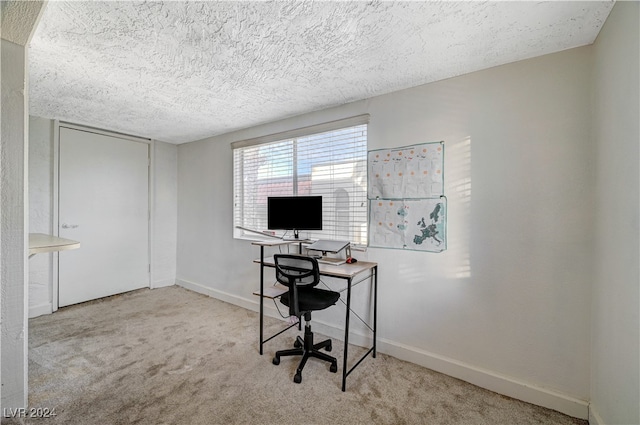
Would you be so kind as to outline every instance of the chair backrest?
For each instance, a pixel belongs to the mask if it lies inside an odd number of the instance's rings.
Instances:
[[[306,256],[290,254],[275,254],[274,257],[276,268],[276,279],[282,284],[289,287],[293,284],[299,286],[305,286],[312,287],[317,285],[320,279],[318,262],[315,258]]]

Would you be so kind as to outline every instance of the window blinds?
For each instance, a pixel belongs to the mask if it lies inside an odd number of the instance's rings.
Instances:
[[[255,140],[238,142],[232,144],[234,163],[234,226],[261,232],[267,230],[267,200],[268,196],[317,195],[323,196],[323,231],[301,231],[301,238],[348,240],[353,243],[367,245],[367,123],[362,117],[356,117],[358,121],[352,119],[279,134],[288,137],[268,136],[259,143]],[[339,127],[361,121],[366,123]],[[235,231],[236,236],[242,236],[243,232]]]

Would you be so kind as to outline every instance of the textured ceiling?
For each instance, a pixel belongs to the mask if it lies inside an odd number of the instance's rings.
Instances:
[[[33,28],[38,19],[43,7],[43,1],[28,1],[28,2],[12,0],[1,0],[0,5],[1,26],[0,24],[2,38],[16,44],[23,46],[27,45]]]
[[[499,65],[592,43],[612,8],[612,1],[486,2],[296,2],[74,1],[49,1],[32,41],[30,52],[30,114],[103,128],[173,143],[182,143],[342,104]]]

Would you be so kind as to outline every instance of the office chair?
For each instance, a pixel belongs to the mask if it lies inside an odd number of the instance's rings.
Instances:
[[[315,258],[300,255],[284,254],[274,254],[276,278],[281,284],[289,287],[289,291],[281,296],[280,302],[289,308],[289,316],[296,316],[299,320],[304,315],[305,323],[304,340],[298,335],[292,349],[277,351],[272,361],[276,366],[281,362],[279,357],[301,355],[302,357],[294,377],[294,383],[300,383],[302,379],[301,373],[308,359],[314,357],[331,363],[330,372],[337,373],[337,359],[319,351],[323,348],[327,351],[331,351],[332,347],[330,339],[314,344],[310,323],[312,311],[325,309],[335,304],[340,297],[338,292],[314,288],[320,281],[318,262]]]

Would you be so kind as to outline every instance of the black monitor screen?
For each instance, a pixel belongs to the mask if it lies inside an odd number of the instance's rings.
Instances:
[[[322,196],[289,196],[285,197],[268,197],[267,203],[268,225],[268,229],[273,230],[322,230]]]

